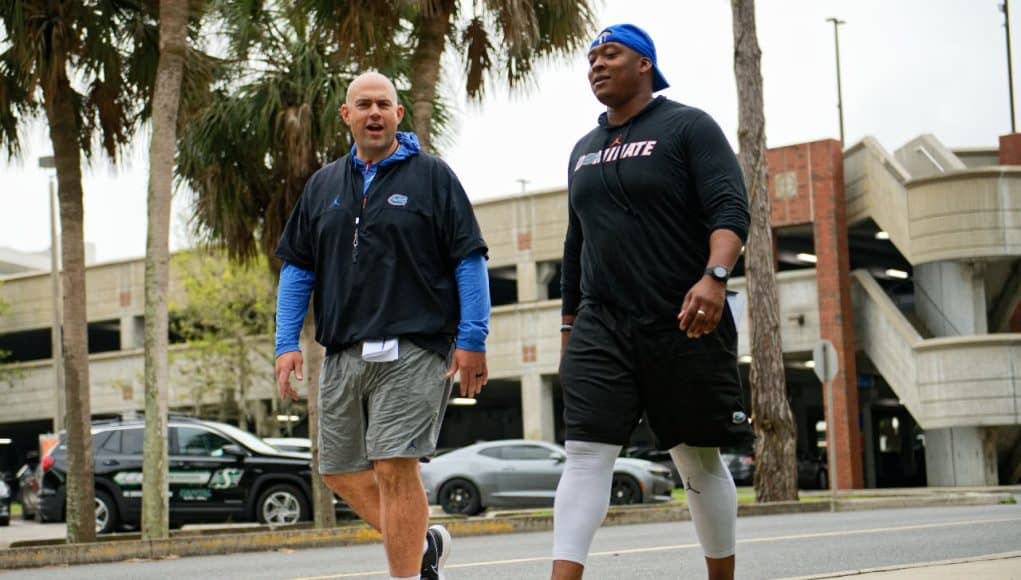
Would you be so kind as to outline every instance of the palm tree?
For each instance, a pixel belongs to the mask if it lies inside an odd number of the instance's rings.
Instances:
[[[167,425],[169,369],[168,363],[169,321],[167,296],[169,283],[169,235],[172,183],[176,144],[176,133],[183,75],[187,53],[187,33],[189,17],[189,0],[160,0],[159,5],[159,54],[152,105],[152,136],[150,146],[150,174],[147,203],[148,225],[145,267],[145,317],[144,340],[145,362],[145,405],[146,431],[143,465],[142,538],[146,540],[163,539],[169,536],[169,510],[167,494],[168,476]]]
[[[114,161],[120,148],[128,142],[145,102],[139,83],[145,75],[144,60],[126,58],[134,49],[144,45],[145,14],[140,5],[112,0],[0,0],[0,143],[12,157],[20,153],[20,128],[44,115],[48,125],[58,179],[64,295],[62,333],[67,410],[66,425],[69,463],[67,489],[68,541],[77,543],[95,540],[93,477],[87,332],[81,162],[92,158],[94,140],[98,139],[107,155]]]
[[[760,67],[761,53],[757,42],[754,0],[731,0],[733,19],[735,74],[739,98],[739,159],[745,178],[750,199],[751,222],[745,260],[749,293],[749,307],[752,359],[750,373],[753,422],[757,435],[755,455],[757,460],[754,482],[757,502],[794,500],[798,499],[795,452],[796,436],[793,417],[787,398],[779,328],[779,314],[770,219],[771,212],[767,181],[765,126],[762,81]]]
[[[334,32],[344,56],[361,64],[376,66],[399,45],[409,41],[414,45],[410,68],[411,111],[414,119],[413,127],[424,149],[430,152],[436,132],[433,125],[437,121],[436,108],[440,101],[437,90],[442,72],[441,60],[449,42],[459,54],[465,72],[465,89],[470,99],[481,100],[485,93],[487,77],[501,77],[510,89],[516,89],[532,79],[535,62],[542,59],[569,56],[591,39],[594,23],[591,3],[586,0],[529,0],[473,1],[471,17],[462,17],[459,0],[304,0],[306,8],[336,22]]]

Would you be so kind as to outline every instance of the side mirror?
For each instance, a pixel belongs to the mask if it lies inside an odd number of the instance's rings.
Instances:
[[[243,450],[238,444],[232,444],[234,443],[225,445],[221,449],[222,455],[232,457],[239,461],[244,458],[248,456],[248,453]]]
[[[556,453],[551,456],[551,459],[555,462],[553,463],[559,464],[564,463],[566,460],[566,456],[562,454],[558,453]]]

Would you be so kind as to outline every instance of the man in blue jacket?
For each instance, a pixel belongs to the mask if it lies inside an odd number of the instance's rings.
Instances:
[[[311,177],[282,234],[276,255],[285,262],[281,274],[277,306],[276,373],[281,397],[298,398],[289,381],[292,371],[300,381],[303,363],[298,341],[310,294],[313,298],[317,341],[327,348],[319,389],[319,466],[325,481],[363,519],[382,533],[392,579],[442,578],[442,567],[450,552],[450,534],[441,526],[428,527],[428,508],[419,471],[419,459],[434,453],[454,373],[460,373],[460,395],[473,398],[488,381],[485,351],[490,305],[485,258],[488,251],[467,196],[451,169],[439,158],[420,151],[416,135],[396,132],[404,113],[391,80],[378,73],[365,73],[351,82],[341,114],[356,143],[349,154],[321,168]]]

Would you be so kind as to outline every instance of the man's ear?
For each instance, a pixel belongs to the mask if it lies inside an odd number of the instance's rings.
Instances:
[[[399,125],[402,121],[404,117],[405,113],[405,109],[402,105],[398,105],[396,109],[396,113],[398,124]]]
[[[349,109],[347,103],[341,104],[340,112],[342,119],[344,123],[350,126],[349,115]]]
[[[652,68],[652,63],[650,59],[644,56],[640,58],[640,71],[644,73],[650,71]]]

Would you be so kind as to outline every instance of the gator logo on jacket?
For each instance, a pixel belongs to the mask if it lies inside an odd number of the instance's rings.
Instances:
[[[584,166],[612,162],[622,159],[651,156],[654,149],[657,143],[654,139],[647,141],[639,141],[612,145],[600,151],[590,153],[580,156],[575,166],[574,171],[578,170]]]
[[[387,199],[387,203],[393,206],[398,207],[402,207],[408,204],[408,196],[403,194],[391,194]]]

